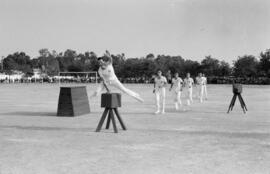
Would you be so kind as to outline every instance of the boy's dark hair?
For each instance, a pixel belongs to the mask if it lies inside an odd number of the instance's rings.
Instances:
[[[106,62],[110,60],[110,57],[106,55],[105,54],[102,58],[104,62],[105,61]]]

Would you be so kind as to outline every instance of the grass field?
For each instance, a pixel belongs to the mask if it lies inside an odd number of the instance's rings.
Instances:
[[[95,130],[103,110],[100,106],[100,96],[90,101],[91,114],[75,117],[56,117],[59,89],[59,85],[37,84],[0,84],[0,174],[87,174],[103,173],[108,174],[172,174],[205,174],[229,174],[233,173],[246,174],[270,174],[270,86],[243,86],[243,97],[247,105],[248,110],[247,114],[243,114],[238,99],[233,110],[230,114],[226,113],[232,97],[231,85],[208,85],[209,100],[201,104],[196,100],[189,111],[174,111],[173,101],[170,94],[167,90],[166,115],[154,115],[155,108],[152,90],[152,85],[126,85],[127,87],[140,93],[145,100],[142,104],[123,93],[122,97],[122,105],[120,112],[128,129],[115,134],[112,129],[96,133]],[[88,96],[92,93],[96,86],[88,84],[87,88]]]

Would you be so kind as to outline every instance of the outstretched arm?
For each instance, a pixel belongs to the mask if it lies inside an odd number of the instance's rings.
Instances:
[[[113,62],[113,60],[109,51],[107,49],[105,52],[105,56],[108,57],[108,61],[105,61],[109,64],[112,64]]]

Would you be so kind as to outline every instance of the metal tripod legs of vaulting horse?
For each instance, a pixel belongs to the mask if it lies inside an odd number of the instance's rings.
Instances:
[[[246,113],[247,109],[246,105],[241,95],[242,89],[242,85],[240,84],[233,84],[233,91],[234,95],[229,106],[227,113],[229,113],[230,110],[231,112],[235,104],[235,103],[237,96],[239,100],[244,113]]]

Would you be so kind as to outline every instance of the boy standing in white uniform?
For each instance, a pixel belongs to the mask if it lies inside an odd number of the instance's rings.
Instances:
[[[184,84],[187,88],[188,90],[188,94],[187,105],[190,105],[191,102],[193,102],[192,96],[192,92],[194,81],[190,76],[190,73],[187,73],[187,75],[185,79],[184,80]]]
[[[103,89],[108,87],[108,85],[111,85],[119,89],[125,93],[129,95],[137,100],[141,102],[143,102],[143,100],[140,96],[140,95],[135,92],[130,90],[123,86],[123,85],[118,79],[115,74],[114,69],[112,65],[112,58],[109,52],[107,50],[105,54],[103,57],[104,58],[98,58],[100,68],[99,66],[99,68],[98,72],[102,80],[102,82],[97,89],[91,96],[92,97],[94,97],[100,94]],[[105,59],[107,60],[104,60]]]
[[[195,94],[195,98],[198,98],[199,100],[200,94],[200,89],[197,89],[200,87],[197,86],[199,83],[200,79],[199,75],[200,77],[199,73],[198,75],[195,79],[195,87],[196,87],[195,92],[196,90]]]
[[[177,110],[180,108],[178,107],[182,105],[181,98],[182,86],[183,80],[180,78],[178,73],[175,73],[175,77],[172,80],[171,86],[170,88],[170,92],[173,88],[174,95],[175,109]]]
[[[157,111],[154,113],[156,114],[160,113],[161,109],[160,106],[160,98],[162,98],[162,111],[161,113],[164,114],[165,112],[165,87],[167,84],[167,80],[163,75],[162,77],[162,72],[159,70],[157,74],[158,74],[156,78],[155,76],[154,84],[154,88],[153,92],[155,93],[156,101]]]
[[[203,102],[204,88],[203,90],[205,83],[205,79],[202,77],[202,73],[199,73],[199,75],[197,79],[197,83],[199,86],[199,99],[201,103]]]
[[[206,101],[208,97],[206,96],[208,96],[207,93],[207,77],[206,79],[205,74],[202,74],[203,81],[204,81],[203,89],[205,96]]]

